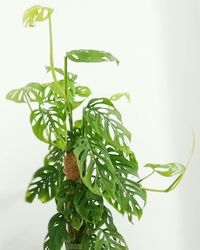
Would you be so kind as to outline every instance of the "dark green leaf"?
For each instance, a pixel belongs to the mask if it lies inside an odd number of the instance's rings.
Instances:
[[[59,213],[57,213],[51,218],[48,227],[48,233],[45,239],[43,250],[61,250],[65,242],[66,243],[67,243],[74,239],[74,236],[69,230],[68,224],[67,224],[63,215]]]
[[[45,166],[47,167],[43,167],[36,171],[26,193],[26,201],[28,202],[32,202],[37,195],[38,197],[38,198],[41,202],[45,203],[54,198],[56,193],[58,189],[60,177],[60,173],[55,167],[51,166]]]
[[[103,210],[103,198],[100,196],[93,193],[83,184],[79,184],[76,188],[74,196],[74,204],[77,211],[81,216],[84,219],[94,224],[97,224],[102,216]]]
[[[73,50],[67,53],[67,58],[74,62],[83,62],[87,63],[104,62],[115,62],[118,64],[119,64],[119,60],[111,54],[107,52],[103,51],[95,50]]]
[[[121,115],[118,110],[117,110],[109,99],[103,98],[100,98],[96,99],[92,99],[88,104],[84,111],[83,116],[84,120],[87,122],[85,126],[88,127],[92,127],[92,129],[109,143],[116,147],[118,149],[128,154],[130,153],[130,150],[128,146],[128,143],[131,139],[131,133],[124,127],[122,122]]]
[[[65,119],[66,119],[63,105],[64,104],[60,103],[60,106],[52,106],[48,109],[40,108],[35,110],[31,112],[30,119],[33,131],[36,137],[42,141],[57,147],[61,149],[65,149],[66,145],[66,136],[67,132],[66,128]],[[59,104],[58,102],[57,105]]]
[[[43,7],[39,5],[36,5],[29,8],[24,12],[23,21],[24,22],[26,26],[33,27],[35,26],[36,22],[41,22],[49,18],[51,15],[53,11],[53,9],[45,7]]]

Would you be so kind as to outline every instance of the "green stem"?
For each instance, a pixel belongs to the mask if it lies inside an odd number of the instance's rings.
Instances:
[[[138,181],[136,182],[139,183],[140,183],[151,176],[155,173],[154,169],[152,172]]]

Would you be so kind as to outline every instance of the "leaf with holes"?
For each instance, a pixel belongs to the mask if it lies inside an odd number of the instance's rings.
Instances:
[[[116,186],[116,195],[111,199],[107,199],[119,212],[123,214],[127,213],[129,221],[133,221],[133,216],[137,216],[139,219],[142,215],[142,211],[144,206],[146,202],[146,192],[142,188],[140,184],[136,182],[138,176],[137,169],[138,171],[138,166],[137,162],[133,153],[127,156],[120,151],[116,151],[116,149],[111,146],[107,146],[108,153],[112,163],[115,168],[116,173],[117,177]]]
[[[23,21],[24,22],[26,26],[33,27],[35,26],[36,22],[41,22],[47,19],[49,19],[53,11],[53,9],[45,7],[43,7],[39,5],[36,5],[29,8],[24,12]]]
[[[45,239],[44,245],[43,246],[43,250],[61,250],[65,242],[66,243],[67,243],[74,239],[74,236],[69,230],[68,224],[66,222],[64,217],[61,213],[57,213],[50,219],[48,227],[48,233]]]
[[[123,125],[121,115],[118,110],[117,110],[109,99],[105,98],[99,98],[95,99],[92,99],[88,104],[84,111],[83,116],[83,118],[86,122],[86,127],[90,126],[92,129],[109,143],[116,147],[118,149],[128,154],[130,153],[130,149],[129,148],[128,143],[131,139],[131,134]]]
[[[104,209],[103,215],[101,219],[97,225],[89,224],[88,222],[87,227],[87,233],[82,239],[82,246],[83,250],[103,250],[101,249],[110,250],[128,250],[128,247],[124,239],[121,234],[120,235],[117,229],[114,225],[111,213],[105,206]]]
[[[34,133],[37,138],[44,142],[52,145],[57,147],[61,149],[65,149],[66,145],[66,140],[65,140],[67,133],[66,125],[65,120],[65,109],[62,103],[58,103],[56,104],[60,106],[52,106],[48,109],[42,108],[37,109],[32,111],[30,116],[30,120],[32,127]]]
[[[37,196],[40,201],[44,203],[54,198],[59,186],[60,174],[59,170],[52,166],[45,166],[47,167],[43,167],[36,171],[33,177],[31,182],[28,187],[28,189],[26,193],[26,201],[31,203],[34,199]]]
[[[40,104],[43,103],[44,97],[44,93],[42,85],[38,83],[30,83],[25,86],[21,88],[11,90],[7,95],[6,97],[7,99],[17,103],[27,103],[27,101],[30,102],[36,102]]]
[[[185,166],[179,163],[170,163],[166,164],[147,164],[144,166],[150,168],[159,174],[165,177],[170,177],[176,175],[183,175],[185,172]]]
[[[100,196],[93,193],[83,184],[79,184],[76,188],[75,190],[74,197],[74,204],[77,211],[81,216],[84,219],[94,224],[97,224],[102,216],[103,210],[103,198]]]
[[[85,50],[81,49],[83,50],[73,50],[69,52],[67,52],[67,58],[74,62],[95,63],[98,62],[115,62],[118,64],[119,64],[119,60],[110,53],[104,51],[94,50]]]
[[[74,153],[76,157],[80,173],[81,178],[85,184],[91,191],[95,193],[103,196],[109,198],[113,197],[115,192],[115,188],[116,176],[114,167],[110,159],[107,151],[101,140],[95,139],[89,135],[86,137],[80,137],[76,140],[74,149]]]

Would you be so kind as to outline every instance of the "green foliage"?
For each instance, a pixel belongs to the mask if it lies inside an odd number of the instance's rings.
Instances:
[[[11,90],[7,95],[7,99],[17,103],[27,103],[30,110],[30,122],[33,132],[37,138],[49,145],[49,151],[44,160],[43,166],[35,172],[26,192],[26,202],[32,202],[36,197],[42,202],[47,202],[55,198],[57,213],[49,220],[48,231],[44,244],[44,250],[61,250],[64,244],[81,244],[82,250],[129,250],[125,241],[114,225],[111,213],[104,205],[104,198],[123,215],[126,214],[130,222],[135,218],[141,218],[146,200],[146,191],[163,192],[168,192],[174,189],[182,179],[186,168],[180,163],[160,164],[148,164],[144,166],[165,177],[178,176],[168,188],[164,190],[145,188],[140,183],[150,175],[140,180],[138,174],[138,163],[134,154],[130,148],[131,133],[123,124],[121,115],[112,102],[124,97],[130,101],[130,95],[126,93],[116,93],[109,98],[99,98],[91,99],[83,109],[82,116],[75,121],[73,119],[74,110],[79,107],[92,94],[89,87],[77,83],[77,75],[68,71],[68,60],[85,63],[112,62],[119,64],[119,60],[108,52],[97,50],[72,50],[66,54],[63,68],[54,67],[52,32],[51,17],[53,9],[36,5],[26,10],[23,17],[23,21],[26,26],[33,27],[38,22],[48,21],[49,28],[50,66],[46,66],[46,71],[52,74],[53,82],[41,83],[32,82],[22,87]],[[77,161],[80,177],[76,182],[68,178],[65,163],[65,156],[73,151],[74,153],[73,166]],[[56,79],[58,74],[61,79]]]
[[[106,62],[115,62],[118,64],[119,64],[119,60],[111,54],[107,52],[103,51],[93,50],[85,50],[81,49],[83,50],[73,50],[69,52],[67,52],[67,58],[72,61],[75,62],[93,63]]]
[[[41,107],[41,108],[32,111],[30,116],[30,120],[33,131],[36,137],[40,140],[44,142],[57,147],[61,149],[65,149],[66,145],[66,138],[67,132],[66,125],[65,120],[66,122],[66,115],[64,111],[64,107],[62,103],[56,103],[60,106],[51,106],[50,108],[46,109]]]
[[[128,250],[128,247],[125,241],[122,236],[117,230],[113,222],[113,219],[110,211],[105,207],[104,206],[104,211],[101,219],[97,225],[92,225],[94,224],[87,223],[86,228],[87,228],[86,233],[83,237],[81,242],[82,244],[82,250]]]
[[[35,26],[36,22],[41,22],[45,20],[49,19],[53,11],[53,9],[45,7],[39,6],[41,5],[37,5],[27,9],[24,14],[23,18],[23,22],[24,22],[26,26],[33,27]]]
[[[61,250],[63,244],[69,242],[74,239],[74,235],[69,231],[69,226],[66,221],[64,217],[61,213],[57,213],[50,219],[48,227],[48,233],[45,239],[43,250]]]
[[[179,175],[181,174],[182,176],[185,172],[185,166],[183,164],[177,163],[171,163],[167,164],[147,164],[144,166],[150,168],[159,174],[165,177],[170,177],[178,174]]]
[[[115,107],[109,99],[105,98],[95,98],[90,101],[85,109],[84,108],[83,118],[86,124],[85,126],[87,127],[91,127],[94,131],[102,137],[109,143],[116,147],[116,149],[118,149],[126,153],[130,153],[129,145],[128,145],[131,139],[131,134],[124,126],[122,122],[121,114],[120,113]]]

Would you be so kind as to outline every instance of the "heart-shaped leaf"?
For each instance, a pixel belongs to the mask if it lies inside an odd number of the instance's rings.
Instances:
[[[110,53],[104,51],[94,50],[85,50],[81,49],[83,50],[73,50],[69,52],[67,52],[67,58],[74,62],[95,63],[98,62],[115,62],[118,64],[119,64],[119,60]]]

